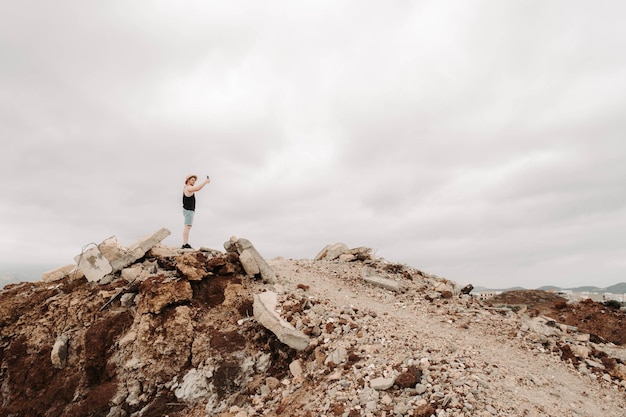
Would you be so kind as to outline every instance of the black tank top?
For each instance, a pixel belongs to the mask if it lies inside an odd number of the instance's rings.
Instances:
[[[187,210],[194,211],[195,211],[195,205],[196,201],[195,198],[195,194],[193,194],[189,197],[184,194],[186,193],[183,193],[183,200],[182,198],[183,204],[183,208]]]

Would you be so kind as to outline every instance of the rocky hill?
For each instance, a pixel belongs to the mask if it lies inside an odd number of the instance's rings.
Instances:
[[[623,312],[597,303],[574,305],[536,293],[485,304],[466,294],[472,290],[440,277],[373,256],[371,249],[329,245],[312,260],[264,259],[249,240],[232,238],[220,249],[179,250],[159,244],[168,231],[160,231],[127,248],[110,239],[77,255],[76,263],[46,274],[41,281],[8,285],[0,293],[0,416],[182,416],[432,416],[623,416],[626,405],[626,350],[595,326],[604,317],[623,321]],[[576,309],[583,314],[565,314]]]

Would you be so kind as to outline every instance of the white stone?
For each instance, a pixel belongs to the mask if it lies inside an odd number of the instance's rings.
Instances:
[[[68,348],[69,338],[66,334],[61,334],[56,340],[51,353],[51,359],[52,363],[55,368],[61,369],[65,367],[67,363]]]
[[[97,247],[91,247],[81,254],[75,257],[78,267],[85,276],[89,282],[96,282],[114,270],[107,259],[106,259]]]
[[[303,374],[303,370],[301,361],[300,360],[296,360],[292,362],[291,362],[289,366],[290,371],[294,378],[297,379],[301,378]]]
[[[394,382],[394,378],[389,378],[379,377],[370,381],[370,387],[376,390],[386,390],[392,387]]]
[[[247,274],[253,276],[260,273],[259,267],[256,262],[253,254],[250,249],[245,249],[239,256],[239,260],[246,273]]]
[[[276,313],[277,298],[277,294],[271,291],[267,291],[260,294],[255,295],[253,304],[254,318],[261,324],[277,336],[280,341],[297,350],[304,350],[309,344],[309,338],[303,333],[297,330],[289,323]]]

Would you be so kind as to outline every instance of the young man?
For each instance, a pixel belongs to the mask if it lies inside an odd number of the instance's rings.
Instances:
[[[182,200],[183,204],[184,226],[183,235],[183,243],[182,248],[185,249],[193,249],[188,243],[190,229],[191,229],[195,212],[195,195],[194,193],[200,190],[211,181],[208,178],[196,186],[197,176],[195,175],[188,175],[185,180],[185,185],[183,191],[183,196]]]

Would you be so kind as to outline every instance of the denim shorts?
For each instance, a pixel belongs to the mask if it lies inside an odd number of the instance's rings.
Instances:
[[[187,225],[192,225],[194,217],[195,211],[183,209],[184,220],[184,224]]]

